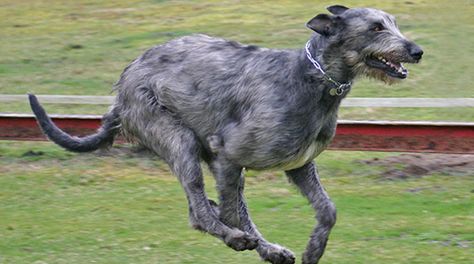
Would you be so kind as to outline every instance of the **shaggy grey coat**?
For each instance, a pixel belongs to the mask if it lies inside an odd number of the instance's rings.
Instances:
[[[285,170],[289,178],[309,200],[316,211],[318,221],[303,257],[303,263],[317,263],[322,255],[331,229],[336,221],[336,210],[320,182],[313,159],[325,149],[335,133],[338,107],[351,88],[345,89],[341,95],[333,95],[334,83],[328,81],[328,76],[341,83],[351,83],[357,75],[365,74],[388,82],[406,77],[407,72],[400,62],[416,62],[421,59],[422,50],[400,33],[392,16],[379,10],[364,8],[351,9],[341,6],[328,7],[332,15],[320,14],[308,22],[307,26],[315,31],[308,49],[310,56],[323,65],[327,75],[316,69],[307,57],[306,50],[272,50],[203,35],[186,36],[152,48],[134,61],[125,69],[115,87],[117,94],[116,101],[104,118],[102,127],[96,134],[83,138],[74,138],[61,131],[50,120],[34,96],[30,95],[31,106],[46,136],[66,149],[79,152],[90,151],[111,144],[115,135],[121,131],[131,140],[149,149],[164,159],[181,182],[189,203],[190,223],[196,228],[218,237],[235,250],[256,249],[263,259],[272,263],[294,263],[295,259],[291,251],[265,240],[250,219],[243,193],[244,185],[243,168],[262,170],[279,168]],[[206,197],[200,161],[206,161],[215,177],[219,196],[219,205]]]

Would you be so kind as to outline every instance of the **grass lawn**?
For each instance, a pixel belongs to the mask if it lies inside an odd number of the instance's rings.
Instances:
[[[84,154],[78,155],[63,151],[50,143],[2,141],[0,148],[0,263],[223,263],[261,263],[255,252],[234,252],[217,239],[190,229],[187,220],[187,205],[184,194],[175,178],[162,161],[124,153],[112,155]],[[473,174],[455,175],[438,174],[406,180],[384,181],[379,175],[385,168],[362,164],[360,160],[382,158],[396,154],[380,153],[327,151],[318,158],[323,182],[338,208],[338,221],[330,237],[329,245],[321,263],[471,263],[474,258],[474,231]],[[299,260],[314,223],[313,212],[307,202],[287,180],[281,172],[262,172],[248,171],[246,193],[253,218],[267,239],[285,245],[295,252]],[[213,178],[207,175],[206,179],[209,196],[215,198]]]
[[[188,228],[186,199],[178,182],[162,161],[116,151],[112,154],[71,154],[50,143],[0,141],[0,263],[180,263],[261,263],[255,252],[234,252],[215,238]],[[311,33],[304,26],[305,22],[335,1],[161,1],[157,0],[141,1],[73,1],[1,0],[0,8],[0,94],[24,94],[28,92],[39,94],[108,95],[112,86],[125,66],[149,47],[179,36],[199,32],[272,48],[302,48]],[[404,180],[387,180],[379,176],[386,168],[359,162],[363,160],[386,157],[399,154],[326,151],[317,160],[324,185],[338,207],[338,220],[321,263],[471,263],[474,258],[474,172],[460,175],[437,174]],[[474,6],[470,0],[412,0],[408,1],[342,0],[337,4],[378,7],[396,15],[402,31],[424,47],[426,56],[421,64],[408,66],[411,73],[409,80],[390,87],[371,80],[359,79],[351,93],[351,97],[473,97],[473,80],[472,55],[474,51]],[[295,252],[299,262],[314,223],[314,213],[304,198],[289,184],[282,172],[262,172],[248,171],[246,192],[252,216],[268,240],[284,245]],[[432,109],[349,108],[341,110],[340,118],[359,119],[474,121],[474,109]],[[99,114],[107,111],[107,106],[50,105],[46,106],[50,113],[69,114]],[[0,112],[31,112],[25,103],[0,104]],[[216,199],[213,180],[207,172],[206,180],[209,197]]]
[[[84,0],[72,1],[1,0],[0,7],[0,94],[23,94],[30,92],[41,94],[108,95],[112,86],[125,66],[149,47],[179,36],[199,32],[272,48],[302,48],[311,33],[303,25],[316,14],[324,11],[333,1],[156,1],[88,1]],[[378,82],[370,80],[361,80],[357,82],[350,96],[357,97],[472,97],[474,71],[472,67],[474,47],[474,6],[470,0],[447,1],[443,0],[379,1],[371,0],[341,1],[336,3],[352,6],[369,6],[383,9],[397,16],[400,27],[407,36],[421,45],[425,51],[424,61],[419,65],[409,65],[411,73],[409,79],[400,84],[388,87]],[[474,121],[474,109],[388,109],[384,108],[358,109],[341,110],[341,118],[362,119],[385,119]],[[47,107],[51,113],[78,113],[99,114],[107,111],[107,106],[63,106],[51,105]],[[30,112],[26,103],[0,104],[0,112]]]

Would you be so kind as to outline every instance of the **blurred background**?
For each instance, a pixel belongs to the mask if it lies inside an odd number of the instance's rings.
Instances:
[[[474,0],[341,1],[132,1],[0,0],[0,94],[111,95],[111,87],[125,67],[148,48],[179,36],[201,33],[272,48],[302,48],[312,33],[303,25],[316,14],[327,13],[325,7],[335,4],[357,7],[363,6],[382,9],[396,16],[401,32],[424,48],[425,54],[421,64],[408,66],[410,77],[399,84],[388,86],[376,81],[363,79],[357,81],[348,97],[473,98]],[[255,252],[235,253],[215,238],[190,230],[187,223],[187,205],[180,187],[163,162],[122,147],[109,153],[78,155],[66,152],[49,143],[0,141],[0,263],[223,263],[260,263]],[[338,220],[321,263],[471,263],[474,258],[474,176],[473,157],[468,155],[420,155],[393,153],[327,151],[318,158],[323,181],[339,210]],[[257,172],[249,171],[247,194],[254,220],[269,240],[289,247],[300,257],[314,222],[312,209],[293,187],[289,186],[282,172]],[[372,108],[341,108],[340,118],[358,120],[474,121],[474,108]],[[108,105],[81,105],[47,104],[47,112],[58,114],[101,114],[107,111]],[[0,113],[31,113],[25,101],[0,103]],[[207,177],[209,195],[215,197],[212,177]]]
[[[110,95],[112,85],[118,78],[124,67],[148,48],[176,37],[198,32],[271,48],[302,48],[312,32],[303,26],[312,16],[325,11],[325,7],[336,3],[331,1],[81,1],[17,1],[1,0],[0,7],[0,94],[24,94],[28,92],[39,94],[96,95]],[[402,32],[422,46],[426,52],[421,65],[409,65],[410,77],[400,84],[392,86],[369,80],[359,80],[349,96],[354,97],[473,97],[472,79],[474,75],[473,60],[474,44],[473,2],[468,0],[440,1],[415,0],[407,1],[338,1],[350,7],[368,6],[382,9],[396,16]],[[474,121],[474,109],[386,109],[347,109],[342,111],[341,118],[346,119],[440,120]],[[53,106],[50,111],[61,113],[103,113],[108,106]],[[26,105],[14,103],[0,105],[0,112],[30,112]]]

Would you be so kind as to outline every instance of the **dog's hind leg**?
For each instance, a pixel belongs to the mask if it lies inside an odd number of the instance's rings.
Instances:
[[[291,264],[295,263],[295,258],[292,252],[278,245],[270,243],[264,239],[251,219],[249,215],[244,195],[244,188],[245,180],[242,167],[234,165],[230,162],[226,161],[223,157],[218,155],[210,164],[210,168],[216,178],[217,188],[219,195],[219,218],[225,223],[233,227],[237,227],[246,232],[258,238],[258,245],[256,249],[262,259],[274,264]]]
[[[257,238],[236,228],[232,228],[221,222],[210,204],[204,189],[204,184],[202,172],[200,164],[200,145],[193,132],[187,128],[175,123],[160,122],[156,128],[155,137],[159,144],[154,144],[154,148],[167,162],[180,181],[186,194],[190,208],[190,221],[199,229],[217,237],[221,239],[230,247],[238,251],[255,249],[259,243]]]
[[[273,264],[295,264],[295,259],[294,254],[289,250],[279,245],[271,243],[265,240],[258,230],[256,226],[251,219],[248,211],[247,206],[243,192],[244,186],[244,178],[242,175],[241,182],[241,188],[239,191],[240,200],[239,198],[240,229],[244,231],[249,233],[259,238],[259,243],[256,249],[262,259],[269,262]]]
[[[320,181],[314,162],[311,162],[300,168],[292,170],[286,172],[290,180],[298,186],[301,191],[308,199],[313,207],[317,212],[317,217],[318,223],[314,229],[304,254],[302,264],[313,264],[317,263],[323,254],[327,243],[329,234],[336,221],[336,209],[323,187]]]

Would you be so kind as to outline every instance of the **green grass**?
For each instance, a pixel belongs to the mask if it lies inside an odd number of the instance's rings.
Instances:
[[[92,154],[78,155],[63,151],[50,143],[0,142],[0,263],[223,263],[260,263],[255,252],[233,252],[217,239],[190,229],[187,222],[187,203],[178,182],[162,161],[123,154],[118,157]],[[199,32],[272,48],[302,48],[310,33],[303,24],[334,1],[82,1],[24,1],[2,0],[0,8],[0,94],[22,94],[29,92],[42,94],[109,95],[111,87],[127,64],[149,47],[179,36]],[[328,248],[321,263],[471,263],[474,258],[474,227],[473,175],[459,176],[434,175],[402,181],[386,181],[377,177],[385,168],[363,164],[356,161],[396,154],[327,151],[319,159],[319,168],[325,186],[338,208],[338,222],[331,235]],[[387,1],[364,0],[337,2],[351,6],[373,6],[395,14],[403,32],[423,46],[426,55],[422,64],[409,66],[411,73],[409,80],[390,87],[371,80],[359,80],[351,93],[351,97],[472,97],[472,54],[474,50],[474,6],[469,0],[449,1],[435,0]],[[268,239],[289,247],[300,257],[314,223],[314,214],[305,200],[287,181],[281,172],[259,172],[249,171],[246,193],[254,220]],[[362,108],[341,109],[341,119],[388,119],[474,121],[474,109]],[[51,104],[46,106],[50,113],[79,113],[98,114],[107,111],[107,106],[72,106]],[[30,112],[26,103],[0,104],[0,112]],[[206,175],[209,196],[216,198],[212,177]],[[419,192],[408,191],[419,188]]]
[[[118,155],[74,154],[64,151],[50,143],[24,142],[4,142],[0,143],[0,257],[1,263],[221,263],[261,263],[255,252],[234,252],[216,238],[195,231],[188,227],[185,196],[178,182],[161,160],[122,153]],[[473,175],[457,176],[433,175],[401,181],[386,181],[378,176],[384,168],[362,164],[359,160],[385,157],[397,154],[379,153],[326,151],[319,159],[322,182],[338,207],[338,221],[331,235],[328,247],[321,263],[471,263],[474,258],[474,234]],[[280,172],[261,172],[249,171],[247,177],[246,193],[253,218],[267,239],[289,247],[300,257],[314,223],[314,213],[306,201]],[[212,178],[206,173],[207,190],[211,199],[216,197]]]
[[[0,94],[23,94],[29,92],[44,94],[108,95],[112,86],[125,66],[149,47],[179,36],[199,32],[273,48],[302,48],[311,32],[304,27],[304,23],[316,14],[324,11],[324,7],[330,5],[333,1],[124,1],[36,1],[31,0],[21,1],[5,0],[1,2],[0,15]],[[473,70],[472,59],[474,36],[474,6],[469,0],[447,1],[441,0],[427,1],[423,0],[391,1],[360,0],[337,2],[351,6],[370,6],[380,8],[396,15],[402,31],[409,37],[424,47],[425,53],[424,61],[419,65],[410,65],[411,77],[400,84],[388,87],[374,80],[359,80],[350,95],[354,97],[472,97]],[[341,111],[341,118],[474,121],[474,109],[394,109],[378,108],[374,109],[349,109]],[[73,106],[63,107],[52,105],[47,107],[51,113],[78,113],[99,114],[106,111],[106,107]],[[0,105],[0,112],[30,112],[26,103]]]

